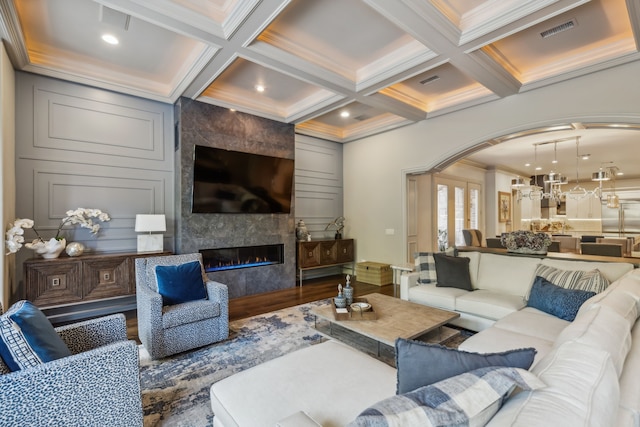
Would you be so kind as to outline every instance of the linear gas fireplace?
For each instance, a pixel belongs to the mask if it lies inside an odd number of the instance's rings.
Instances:
[[[206,272],[211,272],[240,269],[264,266],[278,264],[282,264],[284,257],[284,244],[274,244],[272,245],[267,245],[240,247],[209,249],[201,249],[200,252],[203,257],[203,262]]]

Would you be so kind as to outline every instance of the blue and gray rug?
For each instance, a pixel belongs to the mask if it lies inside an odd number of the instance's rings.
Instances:
[[[312,329],[315,317],[308,312],[312,306],[322,303],[322,301],[297,306],[236,321],[230,323],[230,336],[228,340],[190,352],[155,361],[151,360],[145,349],[140,345],[140,373],[145,427],[158,426],[187,426],[191,427],[212,426],[213,416],[210,405],[209,389],[212,384],[233,374],[282,355],[321,341],[322,337]]]

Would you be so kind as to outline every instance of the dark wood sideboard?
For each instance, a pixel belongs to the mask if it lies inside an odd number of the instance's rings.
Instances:
[[[336,239],[332,240],[298,241],[297,248],[297,266],[300,286],[302,286],[303,271],[347,264],[351,263],[352,275],[354,274],[355,258],[354,243],[354,239]]]
[[[135,259],[141,257],[169,255],[170,251],[161,253],[97,253],[74,257],[64,256],[54,259],[33,258],[24,262],[24,281],[26,292],[26,299],[32,302],[42,310],[52,323],[59,324],[114,313],[136,310]]]

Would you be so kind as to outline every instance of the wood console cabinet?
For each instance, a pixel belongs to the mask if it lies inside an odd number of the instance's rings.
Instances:
[[[117,312],[129,311],[136,308],[135,291],[135,259],[139,257],[165,255],[170,252],[161,253],[114,253],[92,254],[75,257],[62,256],[56,259],[33,258],[24,262],[24,280],[26,291],[26,299],[32,302],[42,310],[53,323],[60,323]]]
[[[297,264],[299,275],[300,286],[302,286],[303,271],[313,269],[351,263],[353,272],[355,259],[354,254],[354,239],[338,239],[336,240],[299,241],[297,245]]]

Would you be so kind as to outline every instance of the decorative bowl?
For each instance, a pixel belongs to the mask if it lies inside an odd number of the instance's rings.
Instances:
[[[350,308],[354,311],[362,311],[362,312],[371,310],[371,304],[364,302],[355,302],[350,305]]]

